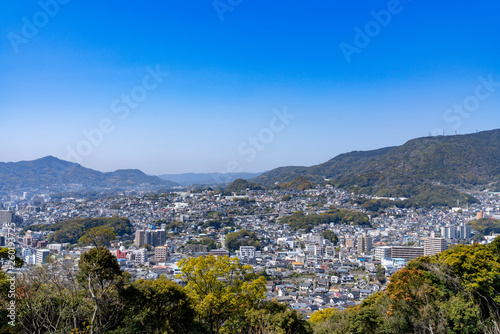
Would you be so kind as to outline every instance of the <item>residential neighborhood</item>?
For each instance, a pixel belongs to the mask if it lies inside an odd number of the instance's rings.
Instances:
[[[494,236],[481,236],[467,224],[471,220],[484,217],[500,218],[500,194],[488,192],[474,193],[481,203],[445,209],[409,209],[389,207],[382,212],[375,213],[364,210],[355,201],[361,197],[371,199],[365,195],[356,195],[324,184],[308,190],[249,190],[232,193],[210,189],[196,189],[159,194],[128,192],[102,198],[89,198],[40,194],[2,195],[0,216],[2,247],[6,239],[14,237],[18,255],[27,264],[23,268],[61,261],[70,262],[76,270],[80,255],[91,247],[72,243],[59,243],[51,236],[54,232],[47,229],[31,230],[30,226],[50,225],[75,219],[123,217],[128,219],[133,228],[130,232],[119,236],[111,242],[110,250],[116,257],[122,269],[130,273],[134,279],[154,280],[163,275],[180,284],[184,284],[178,263],[182,258],[214,255],[238,257],[241,263],[250,266],[255,274],[266,277],[266,299],[285,303],[306,316],[315,311],[330,308],[344,309],[357,304],[372,294],[385,289],[389,277],[413,259],[425,255],[433,255],[459,244],[491,241]],[[300,211],[306,216],[326,214],[334,209],[360,212],[368,216],[369,224],[343,224],[331,222],[294,230],[284,219]]]

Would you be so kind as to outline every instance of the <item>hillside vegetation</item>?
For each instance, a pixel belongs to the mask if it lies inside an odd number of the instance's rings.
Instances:
[[[471,227],[472,229],[477,231],[482,236],[491,234],[492,233],[500,233],[500,220],[496,219],[484,218],[482,218],[477,220],[473,220],[468,223]]]
[[[228,193],[234,193],[243,192],[247,190],[262,190],[265,188],[264,187],[258,184],[249,182],[249,181],[242,179],[238,179],[234,181],[224,190]]]
[[[242,229],[242,230],[235,232],[228,233],[225,240],[227,249],[231,252],[236,252],[234,251],[239,250],[240,246],[253,246],[259,249],[260,243],[257,236],[255,232],[246,230],[247,229]]]
[[[155,176],[150,176],[137,169],[120,170],[105,173],[84,167],[78,164],[62,160],[51,156],[48,156],[37,160],[5,163],[0,162],[0,190],[8,190],[17,188],[26,189],[34,189],[53,190],[70,189],[77,184],[81,191],[111,189],[142,187],[146,185],[150,187],[159,187],[168,188],[176,185],[174,182],[163,180]]]
[[[77,243],[81,236],[84,235],[87,230],[94,227],[101,226],[107,228],[112,228],[115,233],[119,236],[132,233],[132,224],[128,218],[114,216],[110,218],[79,218],[68,221],[63,221],[50,225],[31,225],[24,228],[25,231],[29,230],[36,231],[54,231],[48,238],[48,242],[65,243]]]
[[[314,183],[309,180],[308,178],[301,176],[300,176],[292,180],[292,181],[277,185],[275,188],[283,190],[295,190],[302,191],[314,188]]]
[[[350,211],[343,209],[331,209],[327,212],[322,214],[312,214],[306,215],[300,211],[295,212],[291,215],[281,219],[281,223],[287,224],[295,231],[302,229],[306,230],[308,232],[316,226],[323,224],[335,223],[336,224],[361,225],[370,225],[368,216],[362,212],[354,211]]]
[[[428,191],[428,198],[437,197],[437,201],[431,200],[432,204],[438,206],[444,205],[449,206],[458,200],[474,202],[474,198],[459,193],[456,189],[468,189],[482,187],[497,188],[500,181],[500,129],[467,135],[445,136],[418,138],[411,140],[401,146],[384,148],[370,151],[356,151],[339,155],[324,163],[310,167],[282,167],[263,174],[252,181],[268,187],[289,182],[299,177],[304,177],[315,182],[328,182],[340,188],[376,196],[411,197],[423,190]],[[439,194],[446,193],[444,201]]]

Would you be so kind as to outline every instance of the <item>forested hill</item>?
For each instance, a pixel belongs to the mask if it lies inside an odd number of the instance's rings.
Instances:
[[[112,189],[137,189],[142,187],[155,188],[167,188],[177,185],[170,181],[163,180],[155,176],[149,176],[139,170],[134,169],[120,170],[105,173],[84,167],[78,164],[62,160],[51,156],[48,156],[43,158],[31,161],[26,161],[3,163],[0,162],[0,190],[11,190],[15,189],[32,190],[40,189],[58,191],[68,190],[75,187],[79,190]]]
[[[350,188],[363,189],[369,193],[393,189],[398,186],[420,186],[424,184],[441,185],[464,188],[469,188],[480,186],[498,189],[500,178],[500,129],[464,135],[425,137],[411,140],[401,146],[384,148],[370,151],[356,151],[339,155],[324,163],[310,167],[283,167],[272,170],[250,181],[269,187],[291,181],[300,175],[316,182],[323,182],[326,178],[333,184],[342,188]]]

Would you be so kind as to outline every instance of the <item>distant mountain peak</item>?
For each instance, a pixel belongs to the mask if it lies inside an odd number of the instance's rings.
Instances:
[[[368,151],[355,151],[341,154],[324,163],[309,167],[280,167],[249,181],[268,187],[276,183],[282,184],[303,176],[315,182],[323,182],[326,178],[332,183],[342,188],[349,189],[376,189],[425,184],[438,184],[452,187],[465,188],[475,187],[479,185],[500,187],[500,129],[496,129],[472,134],[447,136],[423,137],[410,140],[403,145]]]
[[[113,172],[105,173],[99,171],[84,167],[79,164],[63,160],[50,155],[31,161],[23,161],[11,163],[0,163],[0,191],[23,190],[35,191],[39,190],[55,192],[79,190],[77,191],[94,190],[128,189],[133,190],[139,189],[144,190],[149,190],[170,188],[177,185],[176,183],[161,179],[155,176],[150,176],[137,169],[124,169]]]

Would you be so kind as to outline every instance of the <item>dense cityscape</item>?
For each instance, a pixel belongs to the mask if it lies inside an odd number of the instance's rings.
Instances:
[[[395,0],[355,1],[105,1],[36,0],[2,2],[0,56],[0,334],[500,334],[500,84],[499,1],[465,2]]]
[[[469,221],[485,217],[500,219],[500,194],[487,192],[473,194],[480,200],[479,204],[442,209],[402,209],[391,206],[379,214],[363,210],[355,201],[361,197],[329,186],[318,186],[313,189],[282,191],[247,190],[229,194],[219,190],[203,189],[156,194],[124,194],[93,200],[70,197],[51,198],[49,194],[23,194],[2,196],[4,211],[0,212],[1,224],[7,224],[2,230],[2,241],[10,234],[26,266],[18,271],[23,271],[34,265],[43,265],[50,261],[72,260],[76,268],[80,255],[88,249],[75,243],[55,242],[52,231],[31,231],[29,225],[48,225],[80,218],[127,217],[134,229],[112,241],[109,249],[116,257],[122,269],[130,273],[134,279],[157,279],[162,275],[182,285],[178,263],[183,258],[209,255],[238,257],[241,263],[250,265],[254,273],[264,273],[268,279],[266,285],[266,298],[287,304],[306,316],[315,311],[333,307],[341,310],[359,303],[370,295],[385,289],[387,279],[396,271],[406,266],[408,261],[424,255],[434,255],[456,244],[487,243],[492,241],[496,235],[480,236],[468,225]],[[329,212],[332,208],[365,212],[371,221],[367,226],[330,223],[294,230],[281,220],[299,211],[307,215],[320,215]],[[238,235],[240,243],[227,244],[228,235],[246,231],[252,232]],[[335,240],[324,235],[325,231],[334,232]],[[15,223],[15,230],[9,230],[10,223]],[[383,267],[384,278],[377,274]]]

